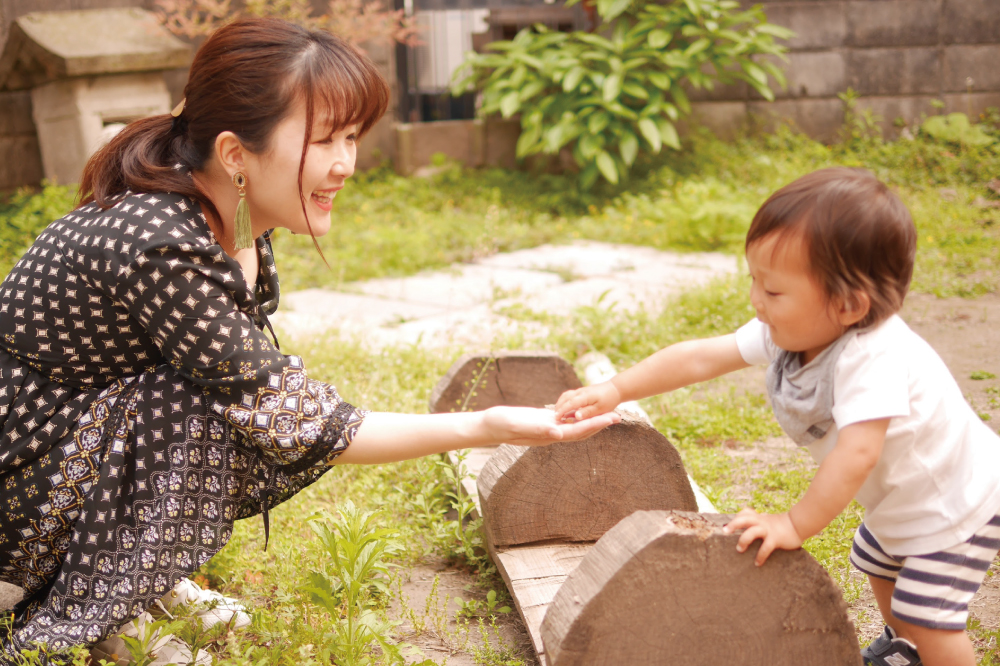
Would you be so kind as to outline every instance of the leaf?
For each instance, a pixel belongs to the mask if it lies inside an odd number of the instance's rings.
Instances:
[[[512,92],[505,95],[500,102],[500,109],[501,113],[504,118],[509,118],[519,110],[520,107],[519,92]]]
[[[642,135],[650,145],[654,153],[657,153],[661,150],[662,144],[660,133],[655,122],[648,118],[643,118],[638,123],[638,127]]]
[[[617,18],[629,8],[634,0],[598,0],[598,11],[603,19],[607,22],[610,22]]]
[[[654,72],[656,71],[647,73],[647,78],[658,88],[662,90],[668,90],[671,85],[671,80],[669,76],[662,72]]]
[[[651,48],[657,49],[661,49],[667,46],[673,37],[669,31],[661,29],[655,29],[650,32],[647,38],[648,43]]]
[[[610,122],[611,116],[607,112],[603,110],[589,117],[587,128],[591,134],[598,134],[604,130]]]
[[[607,180],[613,184],[617,184],[619,181],[618,171],[613,159],[610,154],[603,150],[597,155],[596,164],[601,174]]]
[[[631,166],[634,162],[638,154],[639,146],[638,140],[633,133],[627,132],[622,138],[619,144],[619,151],[626,165]]]
[[[689,100],[683,89],[679,85],[674,85],[670,91],[672,97],[677,106],[683,113],[687,114],[691,113],[691,108]]]
[[[676,129],[672,123],[665,119],[661,118],[658,124],[658,129],[663,143],[676,150],[680,150],[681,147],[678,135]]]
[[[741,66],[747,74],[753,79],[762,85],[767,85],[767,74],[757,64],[750,61],[744,61]]]
[[[782,26],[768,23],[758,25],[754,27],[757,32],[776,37],[780,39],[790,39],[796,35],[795,32]]]
[[[610,102],[618,98],[621,93],[622,87],[622,76],[619,74],[611,74],[604,80],[603,89],[603,100],[606,102]]]
[[[538,93],[545,89],[546,85],[545,81],[536,80],[523,87],[518,94],[519,102],[523,102],[528,100],[533,97]]]
[[[700,38],[691,44],[684,52],[684,56],[690,57],[706,50],[711,45],[711,41],[706,38]]]
[[[632,82],[623,84],[622,90],[631,96],[639,99],[648,100],[649,96],[648,92],[641,86]]]
[[[585,191],[590,189],[595,183],[599,175],[599,171],[596,164],[591,164],[581,170],[579,180],[580,188]]]
[[[564,92],[570,92],[574,90],[583,78],[586,72],[582,67],[575,67],[566,74],[563,80],[562,85]]]
[[[586,161],[590,161],[601,150],[602,142],[600,138],[596,135],[583,136],[579,143],[579,147],[582,158]]]

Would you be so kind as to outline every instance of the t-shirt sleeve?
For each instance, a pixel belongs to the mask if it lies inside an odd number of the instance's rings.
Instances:
[[[839,429],[855,423],[879,419],[906,416],[910,415],[909,384],[909,371],[904,354],[900,346],[893,346],[883,333],[888,332],[879,330],[873,333],[860,335],[845,346],[837,362],[834,372],[834,405],[832,411],[833,417]]]
[[[767,365],[777,356],[779,350],[772,340],[767,325],[755,318],[736,331],[736,340],[739,351],[745,362],[752,365]]]

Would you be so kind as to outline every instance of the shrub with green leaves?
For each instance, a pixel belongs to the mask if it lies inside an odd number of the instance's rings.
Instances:
[[[774,38],[789,38],[791,31],[769,23],[759,5],[743,12],[733,0],[676,0],[662,4],[640,0],[597,0],[597,9],[604,23],[597,32],[553,32],[541,26],[522,30],[513,40],[490,43],[491,53],[471,54],[456,75],[453,91],[456,95],[469,90],[482,90],[481,116],[499,113],[507,119],[520,113],[522,133],[517,145],[517,155],[556,154],[571,144],[583,188],[592,185],[600,175],[613,184],[625,178],[641,150],[658,153],[664,145],[677,150],[680,146],[674,122],[692,110],[684,86],[712,89],[716,83],[745,81],[768,100],[773,99],[768,75],[784,86],[783,72],[768,56],[782,57],[785,50]]]

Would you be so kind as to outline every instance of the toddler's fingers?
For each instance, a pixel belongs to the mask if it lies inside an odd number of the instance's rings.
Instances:
[[[737,530],[746,528],[757,523],[756,518],[757,512],[751,509],[747,508],[741,511],[728,523],[724,527],[725,533],[732,533]]]
[[[750,545],[757,539],[766,539],[767,531],[764,527],[758,524],[754,524],[749,527],[741,534],[737,544],[737,551],[741,553],[745,552]]]
[[[776,548],[776,540],[771,538],[764,538],[755,558],[754,562],[756,566],[762,566]]]

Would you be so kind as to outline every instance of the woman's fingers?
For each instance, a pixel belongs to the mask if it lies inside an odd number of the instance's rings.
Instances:
[[[609,426],[620,422],[621,418],[619,414],[611,412],[599,415],[572,423],[563,424],[559,427],[562,431],[561,441],[573,441],[587,438],[595,434],[601,430]]]

